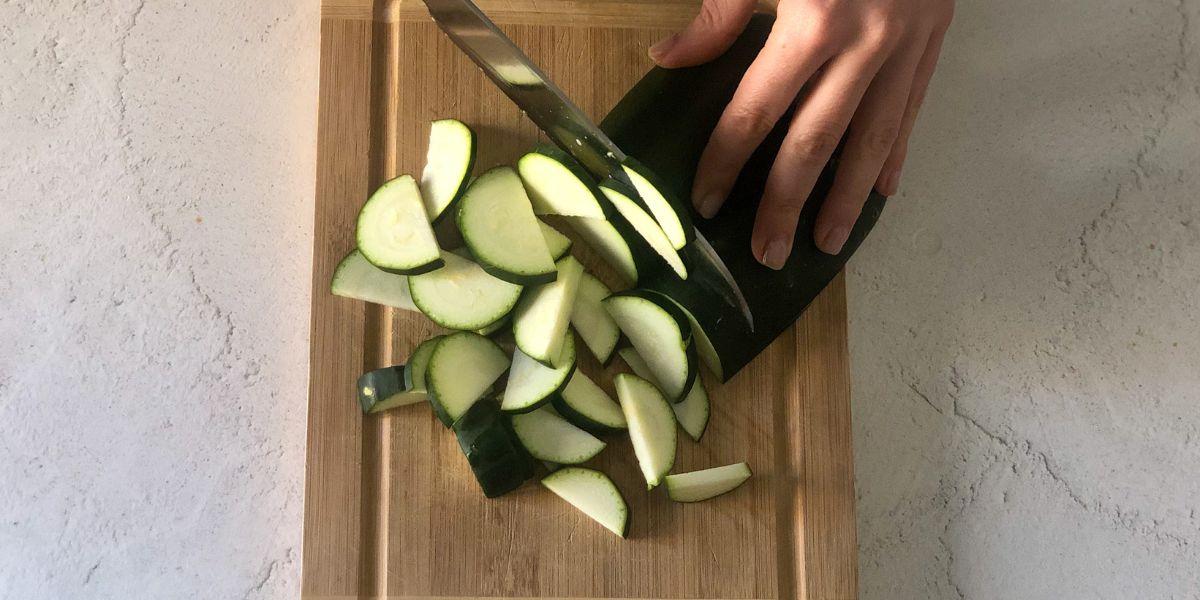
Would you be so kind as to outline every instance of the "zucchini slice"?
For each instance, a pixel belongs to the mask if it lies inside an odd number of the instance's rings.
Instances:
[[[412,352],[404,368],[404,382],[408,389],[426,391],[426,376],[429,360],[434,350],[444,335],[437,335],[419,344]]]
[[[363,374],[358,380],[357,384],[359,401],[364,413],[369,414],[376,413],[397,407],[426,401],[428,397],[424,390],[413,390],[405,384],[405,365],[377,369]]]
[[[645,361],[654,380],[671,401],[680,401],[691,387],[697,373],[697,357],[690,326],[686,318],[670,300],[654,292],[642,290],[622,292],[611,296],[602,302],[622,331]]]
[[[414,179],[408,175],[403,175],[385,183],[371,195],[359,213],[356,232],[357,246],[367,260],[377,267],[389,272],[407,275],[421,274],[440,268],[443,263],[440,251],[431,225],[427,217],[420,191]]]
[[[694,441],[699,442],[706,430],[710,417],[711,408],[708,392],[701,378],[697,376],[691,388],[682,401],[671,405],[677,421],[684,430]]]
[[[515,489],[534,476],[535,463],[516,438],[509,421],[501,412],[495,401],[485,400],[473,404],[452,426],[459,444],[471,467],[473,472],[485,495],[490,498],[502,495]]]
[[[484,336],[493,336],[497,334],[510,324],[511,320],[511,313],[509,313],[494,323],[474,331],[477,333]]]
[[[529,288],[515,308],[513,324],[513,331],[516,345],[527,355],[546,365],[555,366],[553,362],[559,358],[566,335],[571,311],[574,305],[579,281],[583,270],[582,264],[573,257],[568,255],[558,262],[558,278],[551,283]]]
[[[628,283],[635,283],[638,279],[638,270],[631,250],[628,244],[612,223],[605,219],[597,219],[577,217],[565,219],[583,239],[588,246],[599,254],[604,261],[611,267]]]
[[[509,358],[499,346],[492,340],[472,332],[458,332],[445,336],[437,345],[430,356],[426,377],[426,385],[434,412],[446,426],[450,426],[484,395],[492,385],[509,367]]]
[[[710,499],[732,491],[748,480],[752,473],[747,464],[744,462],[697,471],[668,475],[665,481],[669,497],[676,502],[696,502]]]
[[[576,367],[576,350],[573,336],[568,332],[556,362],[557,367],[549,367],[528,356],[518,348],[515,352],[501,406],[506,413],[523,413],[535,410],[548,402],[565,387]]]
[[[420,186],[429,220],[435,224],[450,212],[466,190],[476,160],[476,136],[469,126],[455,119],[442,119],[431,122],[427,155]]]
[[[478,330],[493,324],[511,311],[521,296],[522,287],[499,279],[485,272],[479,265],[452,252],[446,252],[442,254],[446,266],[431,273],[409,277],[409,286],[414,304],[433,322],[445,328],[464,330]]]
[[[546,214],[603,219],[604,213],[596,197],[596,192],[589,175],[568,155],[560,149],[547,145],[541,145],[519,159],[517,167],[536,214]]]
[[[632,199],[635,195],[615,181],[607,180],[600,184],[602,191],[617,210],[653,249],[666,262],[679,278],[687,280],[688,271],[678,252],[657,221]]]
[[[571,324],[583,340],[585,344],[601,364],[607,364],[620,337],[620,330],[601,302],[611,295],[611,291],[604,283],[594,276],[584,271],[581,276],[575,302],[570,317]]]
[[[335,269],[331,285],[331,293],[335,295],[412,311],[419,310],[412,300],[406,276],[386,272],[374,266],[356,249],[346,256]]]
[[[670,405],[679,424],[692,439],[698,442],[706,430],[710,415],[710,404],[707,390],[701,378],[697,375],[691,388],[682,401]],[[654,378],[647,365],[634,348],[623,348],[617,352],[635,374],[655,384]]]
[[[559,469],[541,480],[542,485],[612,532],[623,538],[627,537],[629,526],[629,512],[627,504],[619,490],[609,477],[603,473],[595,470],[578,467],[569,467]]]
[[[614,381],[618,397],[627,422],[634,452],[647,483],[648,490],[657,486],[674,465],[677,441],[676,420],[669,404],[655,385],[645,379],[626,373],[615,375]]]
[[[636,189],[644,207],[652,214],[675,249],[681,249],[694,239],[695,231],[692,223],[688,206],[679,199],[665,191],[667,186],[654,182],[658,179],[647,167],[629,156],[622,167]]]
[[[497,167],[482,174],[471,183],[460,202],[457,218],[458,227],[475,260],[489,273],[508,282],[521,285],[533,285],[554,281],[556,274],[555,263],[517,174],[509,167]]]
[[[565,387],[552,401],[553,407],[566,419],[582,429],[599,434],[627,429],[627,422],[619,404],[614,401],[604,390],[580,370],[576,370]]]
[[[544,237],[547,248],[555,261],[559,260],[569,252],[572,246],[572,240],[553,227],[539,220],[538,223]]]
[[[531,412],[512,416],[512,426],[519,440],[526,450],[536,459],[560,464],[580,464],[594,457],[604,449],[607,444],[586,431],[577,427],[558,415],[548,406]]]

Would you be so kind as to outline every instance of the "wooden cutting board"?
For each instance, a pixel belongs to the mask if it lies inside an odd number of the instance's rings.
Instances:
[[[364,370],[403,362],[415,345],[436,331],[423,317],[329,295],[333,267],[353,246],[356,214],[373,186],[400,173],[418,173],[423,165],[429,120],[452,115],[476,127],[481,149],[476,171],[515,159],[538,137],[535,127],[440,33],[418,1],[325,0],[322,6],[318,158],[302,595],[306,598],[771,598],[840,599],[857,597],[857,568],[844,280],[839,275],[792,329],[728,384],[711,386],[713,417],[699,445],[681,434],[677,472],[747,460],[755,474],[744,488],[708,503],[672,504],[661,489],[647,493],[626,438],[614,437],[595,465],[610,474],[628,499],[632,521],[629,540],[619,539],[534,483],[494,501],[483,498],[453,437],[422,405],[364,418],[355,400],[355,380]],[[600,118],[650,66],[645,50],[656,39],[687,22],[698,8],[696,2],[514,0],[479,3],[587,113]]]

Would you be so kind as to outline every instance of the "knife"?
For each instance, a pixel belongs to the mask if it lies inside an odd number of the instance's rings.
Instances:
[[[433,19],[448,37],[473,60],[496,85],[557,145],[576,159],[586,170],[599,179],[610,177],[625,185],[631,190],[635,188],[621,165],[627,157],[599,127],[580,110],[471,0],[424,0]],[[694,242],[700,257],[710,263],[724,280],[700,282],[711,288],[730,305],[739,309],[751,331],[754,327],[753,314],[739,286],[724,262],[704,236],[697,229]]]

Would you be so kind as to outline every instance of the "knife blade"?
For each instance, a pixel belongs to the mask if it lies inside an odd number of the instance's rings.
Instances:
[[[577,160],[586,170],[599,179],[611,177],[631,189],[635,188],[622,166],[627,157],[599,127],[578,108],[471,0],[424,0],[433,19],[446,35],[475,62],[492,81],[557,145]],[[702,258],[710,263],[723,278],[723,283],[707,282],[727,303],[740,310],[752,332],[754,327],[752,312],[738,284],[723,261],[697,229],[694,241]]]

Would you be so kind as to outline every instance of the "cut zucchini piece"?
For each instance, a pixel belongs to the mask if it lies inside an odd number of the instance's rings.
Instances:
[[[492,324],[476,330],[476,333],[485,336],[493,336],[505,329],[511,323],[511,313],[508,313],[499,320]]]
[[[413,311],[419,310],[412,300],[406,276],[386,272],[374,266],[356,249],[349,254],[340,262],[333,275],[330,292],[335,295]]]
[[[405,367],[402,365],[377,369],[363,374],[358,380],[357,384],[359,401],[364,413],[371,414],[402,406],[426,401],[429,396],[422,390],[413,390],[406,386],[404,378]]]
[[[683,401],[671,405],[677,421],[687,434],[695,441],[699,441],[706,430],[710,415],[710,404],[708,392],[701,378],[697,376],[691,388]]]
[[[697,372],[697,357],[690,326],[686,318],[670,300],[654,292],[641,290],[624,292],[611,296],[602,302],[622,331],[645,361],[655,382],[671,401],[680,401],[691,387]]]
[[[457,219],[458,228],[476,261],[488,272],[501,279],[518,285],[534,285],[553,281],[556,276],[555,262],[548,248],[525,191],[516,173],[510,167],[497,167],[482,174],[471,183],[460,202]]]
[[[358,215],[356,235],[357,246],[367,260],[377,267],[392,273],[412,275],[430,272],[441,267],[443,263],[441,254],[431,225],[427,217],[419,188],[412,176],[404,175],[384,183],[367,201]]]
[[[572,158],[560,149],[545,144],[520,158],[517,167],[536,214],[545,214],[603,219],[604,213],[596,198],[594,184],[589,185],[591,178]]]
[[[473,331],[492,325],[511,311],[521,296],[522,287],[499,279],[487,273],[478,264],[447,251],[442,255],[446,266],[433,272],[408,278],[414,304],[433,322],[445,328]]]
[[[444,337],[437,345],[430,358],[426,376],[426,384],[434,412],[445,425],[449,426],[483,396],[492,385],[509,367],[509,358],[499,346],[492,340],[472,332],[458,332]]]
[[[512,416],[513,428],[520,442],[535,459],[561,464],[580,464],[594,457],[604,449],[607,444],[586,431],[577,427],[558,415],[548,406],[531,412]]]
[[[638,278],[638,271],[630,247],[612,223],[605,219],[595,219],[579,217],[565,219],[584,240],[589,247],[598,253],[605,262],[611,267],[628,283],[635,283]]]
[[[446,214],[450,214],[454,205],[461,197],[467,188],[476,159],[476,135],[465,123],[452,119],[443,119],[431,122],[427,155],[420,186],[429,220],[434,223],[439,222]]]
[[[629,191],[615,181],[607,180],[600,184],[602,191],[617,210],[654,250],[671,268],[680,279],[687,279],[688,271],[678,252],[657,222],[640,206],[632,199]]]
[[[573,336],[568,332],[560,351],[560,355],[555,362],[558,366],[549,367],[528,356],[518,348],[515,352],[502,403],[502,410],[511,413],[523,413],[535,410],[548,402],[565,387],[576,367],[576,350]]]
[[[699,441],[706,429],[710,415],[710,407],[709,396],[701,378],[697,376],[689,391],[681,401],[671,405],[677,421],[693,440]],[[644,360],[634,348],[622,348],[618,352],[622,359],[636,375],[658,385]]]
[[[514,311],[513,331],[516,345],[522,352],[544,364],[555,366],[552,362],[560,356],[583,267],[573,256],[567,256],[558,262],[558,279],[550,283],[530,288],[521,299]]]
[[[748,480],[752,473],[747,464],[743,462],[734,464],[697,471],[670,475],[666,477],[666,486],[670,499],[679,502],[696,502],[710,499],[732,491]]]
[[[540,227],[548,249],[555,261],[559,260],[569,252],[572,246],[572,240],[553,227],[540,220],[538,222]]]
[[[506,416],[502,414],[496,402],[488,399],[473,404],[453,425],[457,440],[471,467],[473,472],[485,495],[490,498],[502,495],[515,489],[534,476],[535,464],[532,458],[519,443]]]
[[[409,389],[422,391],[426,390],[426,374],[429,361],[434,349],[444,336],[439,335],[428,339],[417,346],[411,354],[405,366],[404,373],[405,384]]]
[[[656,181],[657,177],[644,165],[629,156],[623,166],[625,172],[635,187],[642,204],[652,215],[676,250],[681,249],[694,238],[695,233],[688,206],[677,198],[664,192],[667,187]]]
[[[677,443],[676,420],[669,404],[655,385],[645,379],[626,373],[620,373],[614,379],[617,394],[625,417],[627,421],[634,452],[647,483],[648,489],[657,486],[674,465]]]
[[[627,423],[621,408],[604,390],[580,370],[576,370],[563,390],[553,399],[552,404],[559,413],[570,422],[592,433],[605,433],[627,429]]]
[[[627,536],[629,527],[629,512],[627,504],[617,487],[607,475],[595,470],[578,467],[568,467],[557,470],[541,480],[542,485],[612,532],[623,538]]]
[[[575,302],[570,317],[571,324],[583,340],[585,344],[600,363],[607,364],[620,337],[620,330],[601,302],[611,295],[611,291],[602,281],[585,271],[581,275]]]

